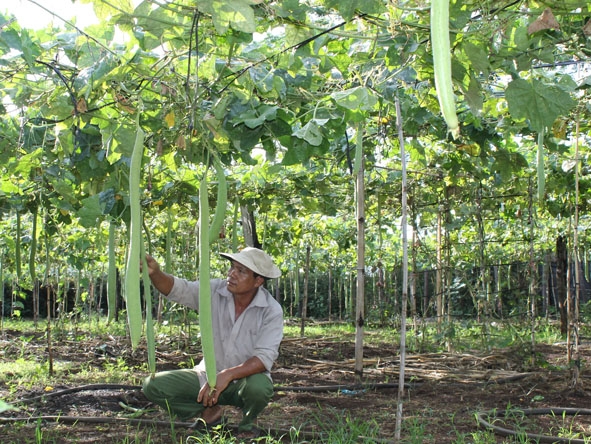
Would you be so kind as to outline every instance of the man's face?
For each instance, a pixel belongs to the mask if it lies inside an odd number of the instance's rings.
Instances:
[[[255,273],[251,270],[238,262],[232,261],[227,276],[227,287],[230,292],[234,294],[241,294],[251,292],[260,286],[263,279],[259,276],[255,276]]]

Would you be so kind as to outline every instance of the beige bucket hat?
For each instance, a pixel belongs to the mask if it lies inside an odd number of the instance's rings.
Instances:
[[[257,274],[266,278],[277,278],[281,276],[281,272],[274,262],[272,258],[262,250],[252,247],[247,247],[237,253],[220,253],[220,256],[239,263],[250,269]]]

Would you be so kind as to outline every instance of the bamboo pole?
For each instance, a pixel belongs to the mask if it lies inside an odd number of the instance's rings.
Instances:
[[[400,148],[400,154],[402,165],[401,227],[402,233],[403,256],[402,271],[403,269],[402,282],[401,320],[400,353],[400,361],[397,408],[395,435],[399,443],[401,436],[405,373],[406,351],[406,326],[408,286],[408,250],[407,227],[407,195],[406,158],[404,140],[402,125],[402,119],[399,100],[396,98],[396,108],[397,126]]]

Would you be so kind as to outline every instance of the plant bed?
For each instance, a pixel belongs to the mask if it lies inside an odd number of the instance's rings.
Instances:
[[[26,417],[30,420],[1,422],[0,429],[3,444],[38,442],[72,443],[127,442],[157,443],[185,442],[190,433],[184,423],[175,423],[162,411],[149,403],[138,388],[146,373],[142,350],[130,351],[125,338],[112,335],[80,334],[75,341],[64,341],[54,344],[54,375],[49,377],[43,357],[44,335],[6,330],[1,340],[0,365],[13,370],[0,376],[0,399],[10,402],[33,398],[30,402],[16,404],[20,410],[3,412],[4,418]],[[405,366],[406,384],[403,403],[402,439],[408,443],[519,442],[516,437],[499,436],[478,424],[477,413],[553,407],[584,408],[588,403],[589,381],[581,376],[577,388],[572,387],[572,373],[566,364],[564,345],[538,344],[536,348],[536,363],[530,363],[520,348],[498,349],[490,352],[424,353],[408,353]],[[394,442],[398,388],[399,357],[392,343],[369,337],[364,350],[364,375],[361,383],[354,373],[354,342],[349,335],[337,337],[323,336],[285,339],[273,375],[276,388],[274,399],[259,418],[259,427],[271,431],[277,442]],[[590,437],[589,416],[570,416],[566,418],[524,417],[512,416],[512,429],[544,435],[571,434],[573,438]],[[185,350],[162,335],[158,348],[158,370],[186,367],[199,359],[199,343],[189,343]],[[227,407],[225,414],[234,425],[239,419],[239,412]],[[96,423],[85,420],[63,420],[76,417],[97,418]],[[591,346],[582,343],[580,350],[583,357]],[[60,421],[35,418],[60,416]],[[78,389],[88,384],[100,384],[85,390]],[[63,394],[58,393],[67,388],[77,389]]]

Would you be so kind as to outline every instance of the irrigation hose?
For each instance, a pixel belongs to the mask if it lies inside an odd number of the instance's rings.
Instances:
[[[563,416],[564,415],[591,415],[591,409],[551,407],[550,408],[516,409],[506,412],[498,412],[494,410],[487,412],[481,412],[477,414],[478,423],[486,428],[491,430],[496,434],[502,436],[512,436],[522,438],[526,438],[534,442],[543,443],[558,443],[581,444],[589,443],[589,438],[585,439],[581,439],[534,434],[509,429],[495,425],[484,419],[485,416],[489,417],[493,417],[493,421],[501,417],[506,417],[509,412],[512,415],[522,415],[526,416],[543,415]]]

